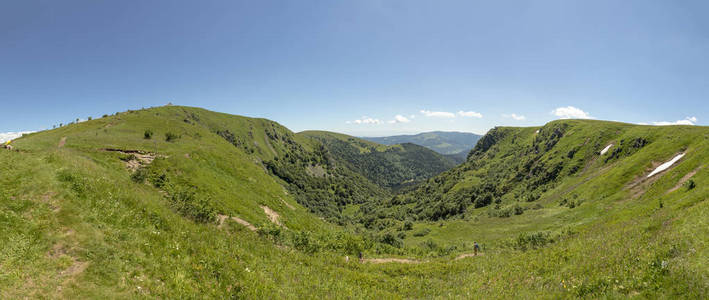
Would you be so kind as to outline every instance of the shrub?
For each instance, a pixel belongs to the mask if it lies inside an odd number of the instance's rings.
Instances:
[[[132,174],[131,175],[131,179],[136,183],[144,183],[149,174],[149,172],[146,168],[142,167],[140,168],[139,168]]]
[[[153,135],[153,131],[149,129],[146,129],[144,133],[144,139],[151,139]]]
[[[386,233],[380,237],[380,242],[390,245],[397,248],[401,248],[403,246],[403,242],[399,239],[393,234],[389,232],[387,233]]]
[[[547,244],[555,242],[553,238],[549,233],[545,232],[536,232],[532,233],[521,233],[517,238],[513,244],[514,249],[525,251],[529,249],[535,249],[546,245]]]
[[[178,135],[171,132],[167,132],[166,134],[165,132],[165,141],[170,142],[171,142],[179,138],[179,136]]]
[[[183,215],[194,220],[195,221],[205,223],[216,220],[216,210],[212,208],[207,198],[201,197],[191,188],[173,188],[170,197],[171,202],[175,209]]]
[[[413,233],[412,235],[418,237],[426,236],[426,235],[430,233],[431,230],[428,228],[424,228],[420,230]]]
[[[308,253],[314,253],[320,251],[320,246],[316,240],[311,237],[311,233],[307,231],[300,232],[296,232],[293,236],[292,241],[295,248],[301,251]]]
[[[689,180],[685,183],[685,185],[687,189],[687,190],[691,190],[695,188],[696,187],[696,183],[691,179]]]
[[[515,205],[514,208],[514,214],[516,215],[520,215],[524,213],[524,208],[518,205]]]
[[[489,193],[487,193],[477,198],[474,203],[474,207],[477,208],[483,207],[488,205],[492,203],[493,199],[492,201],[493,196]]]

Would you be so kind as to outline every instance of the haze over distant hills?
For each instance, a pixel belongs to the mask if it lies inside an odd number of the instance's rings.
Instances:
[[[462,163],[469,152],[475,145],[482,136],[472,133],[458,132],[434,131],[432,132],[426,132],[413,135],[401,135],[381,137],[361,137],[363,139],[382,144],[391,145],[406,143],[411,143],[420,145],[445,155],[454,160],[458,163]]]

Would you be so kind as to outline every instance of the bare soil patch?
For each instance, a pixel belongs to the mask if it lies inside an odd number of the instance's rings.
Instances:
[[[219,214],[218,217],[218,228],[222,228],[225,220],[230,219],[246,227],[250,230],[252,231],[256,231],[258,229],[257,228],[248,222],[244,220],[234,216],[230,216]]]
[[[268,217],[271,222],[280,226],[282,225],[279,219],[280,217],[280,215],[279,214],[268,207],[266,206],[261,206],[261,207],[264,211]]]
[[[58,144],[58,148],[60,148],[64,147],[65,143],[66,143],[67,137],[62,137],[59,142]]]
[[[163,155],[158,155],[153,153],[140,150],[125,150],[121,149],[103,148],[105,149],[99,149],[103,151],[116,152],[129,155],[129,160],[125,161],[126,166],[130,171],[134,172],[142,166],[151,164],[156,158],[161,157],[168,157]]]

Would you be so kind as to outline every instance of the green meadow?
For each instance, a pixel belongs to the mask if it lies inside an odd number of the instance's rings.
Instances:
[[[273,121],[223,114],[192,107],[168,106],[123,112],[28,135],[11,142],[12,150],[0,149],[0,298],[218,298],[223,299],[396,298],[679,298],[700,299],[709,297],[709,173],[709,128],[696,126],[645,126],[591,120],[562,120],[531,128],[498,127],[485,134],[460,166],[434,151],[410,144],[386,146],[339,134],[323,132],[294,133]],[[648,178],[648,173],[680,153],[686,154],[667,170]],[[473,241],[481,244],[481,255],[471,257]],[[370,258],[407,260],[378,263]],[[599,152],[611,143],[608,153]]]

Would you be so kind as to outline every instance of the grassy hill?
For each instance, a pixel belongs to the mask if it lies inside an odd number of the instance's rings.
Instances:
[[[274,122],[216,113],[194,108],[170,106],[122,113],[29,135],[12,142],[13,150],[0,149],[0,297],[5,298],[425,298],[568,298],[577,297],[706,298],[709,293],[709,273],[705,267],[709,257],[709,171],[709,128],[688,126],[656,127],[597,121],[564,120],[533,128],[495,128],[480,140],[465,163],[395,195],[370,178],[369,168],[356,169],[339,152],[363,155],[388,152],[387,147],[328,133],[295,134]],[[405,259],[408,263],[358,263],[352,258],[362,250],[366,258]],[[686,154],[668,170],[648,178],[653,169],[680,153]],[[465,258],[474,240],[482,245],[483,256]],[[329,139],[345,150],[326,145]],[[375,157],[384,163],[392,157]]]
[[[464,157],[474,146],[481,136],[473,133],[457,132],[451,132],[436,131],[410,135],[402,135],[382,137],[363,137],[362,139],[386,145],[391,145],[409,143],[420,145],[447,156],[456,162],[461,164],[464,160],[460,157]]]

